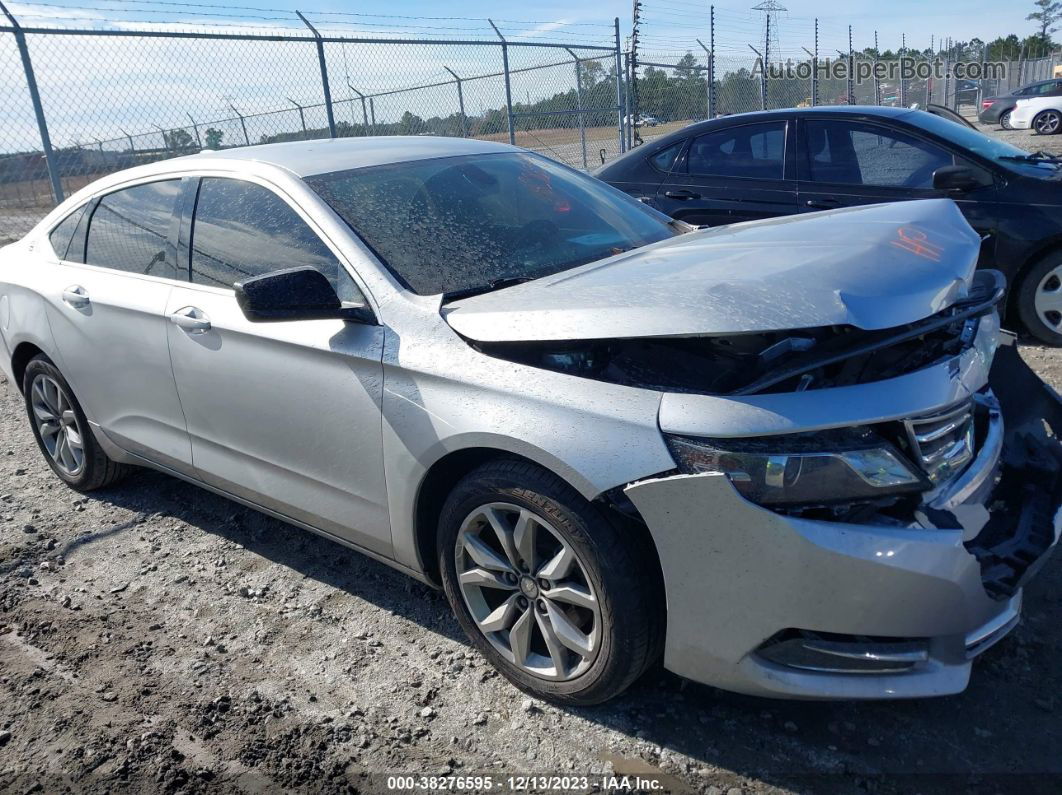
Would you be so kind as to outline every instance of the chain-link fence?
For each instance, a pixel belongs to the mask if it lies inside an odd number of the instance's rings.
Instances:
[[[958,45],[943,36],[922,34],[928,47],[911,47],[905,34],[890,47],[882,45],[876,31],[859,31],[836,20],[791,16],[780,3],[767,0],[744,12],[683,0],[646,0],[636,3],[627,71],[636,137],[645,140],[695,120],[763,109],[852,104],[904,106],[938,104],[972,116],[984,98],[1005,93],[1019,86],[1052,76],[1059,54],[1036,58],[1022,58],[990,66],[979,79],[962,78],[956,64],[985,63],[985,45]]]
[[[484,36],[456,39],[442,30],[428,38],[389,38],[330,31],[322,24],[300,16],[302,29],[276,26],[266,32],[219,24],[216,30],[185,31],[162,25],[76,27],[29,26],[7,12],[0,41],[0,242],[20,236],[59,200],[105,173],[156,160],[199,151],[310,138],[380,135],[436,135],[473,137],[512,143],[545,153],[577,168],[591,168],[625,149],[623,108],[626,101],[618,21],[551,41],[540,32],[491,24]]]

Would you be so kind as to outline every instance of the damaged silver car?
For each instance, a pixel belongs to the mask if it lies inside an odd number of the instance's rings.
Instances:
[[[0,365],[22,394],[37,443],[56,476],[80,491],[113,485],[132,465],[152,466],[364,552],[444,590],[471,642],[518,688],[562,704],[594,704],[619,694],[657,660],[682,677],[749,694],[803,698],[902,698],[957,693],[967,686],[973,660],[1019,621],[1023,588],[1057,543],[1062,525],[1062,413],[1058,396],[1026,367],[996,313],[1005,288],[998,272],[976,269],[980,240],[949,199],[879,205],[695,231],[592,179],[530,152],[488,142],[420,137],[299,142],[188,156],[105,177],[62,204],[23,240],[0,251]]]

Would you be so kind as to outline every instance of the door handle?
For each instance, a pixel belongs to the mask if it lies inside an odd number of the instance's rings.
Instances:
[[[83,307],[88,305],[90,301],[87,291],[81,285],[73,285],[62,291],[62,300],[72,307]]]
[[[205,313],[198,308],[189,306],[175,311],[169,315],[170,322],[191,333],[202,333],[211,329],[211,322]]]
[[[678,200],[682,200],[697,199],[701,198],[701,195],[686,189],[678,189],[680,190],[667,191],[664,193],[665,197]]]
[[[806,201],[806,206],[816,209],[833,209],[841,206],[841,202],[835,199],[810,199]]]

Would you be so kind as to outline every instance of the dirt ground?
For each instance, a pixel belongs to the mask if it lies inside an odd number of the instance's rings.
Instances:
[[[985,793],[1061,791],[1062,780],[1062,559],[1056,556],[1027,590],[1023,625],[979,660],[966,693],[943,699],[885,703],[804,703],[767,701],[723,693],[655,670],[618,701],[593,709],[560,709],[528,699],[505,682],[468,647],[441,594],[348,550],[170,478],[144,470],[120,486],[84,497],[65,488],[48,470],[31,437],[20,395],[0,377],[0,792],[386,791],[386,774],[637,774],[662,776],[668,790],[734,794],[757,792]],[[1062,389],[1062,351],[1030,347],[1024,353],[1040,374]]]

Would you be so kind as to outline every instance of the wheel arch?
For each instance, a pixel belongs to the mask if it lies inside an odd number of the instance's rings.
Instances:
[[[502,459],[526,462],[549,472],[570,485],[578,492],[582,490],[554,468],[526,456],[499,448],[483,447],[470,447],[449,452],[435,461],[426,472],[417,491],[414,512],[414,531],[416,550],[424,576],[437,587],[441,583],[437,560],[438,517],[448,496],[463,478],[478,467],[490,461]],[[599,494],[589,501],[610,522],[621,525],[622,529],[636,536],[646,552],[650,569],[662,587],[663,573],[655,543],[649,530],[633,505],[624,495],[621,486]]]
[[[16,346],[12,356],[11,365],[17,389],[21,394],[23,391],[23,379],[26,368],[31,360],[38,355],[46,355],[44,351],[34,343],[27,341],[23,341]]]
[[[1018,297],[1021,284],[1029,271],[1046,257],[1055,252],[1062,260],[1062,233],[1049,238],[1042,243],[1026,257],[1014,272],[1013,280],[1007,286],[1007,293],[1003,316],[1008,321],[1018,318]]]

